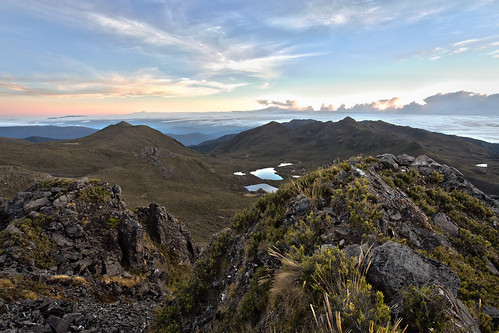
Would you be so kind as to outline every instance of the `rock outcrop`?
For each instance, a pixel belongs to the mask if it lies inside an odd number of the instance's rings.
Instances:
[[[401,295],[403,291],[408,289],[411,285],[420,288],[427,284],[439,285],[456,297],[460,282],[459,277],[445,265],[415,252],[408,247],[394,242],[386,242],[372,250],[372,255],[370,259],[371,264],[367,273],[367,279],[373,286],[382,291],[388,301],[396,300]]]
[[[127,331],[136,332],[145,330],[152,318],[154,309],[169,293],[170,268],[175,270],[177,265],[190,266],[198,253],[197,249],[185,227],[162,207],[153,204],[148,208],[138,208],[136,214],[128,211],[119,186],[113,186],[98,180],[49,179],[19,193],[0,207],[0,279],[7,286],[0,296],[0,331],[62,332],[75,331],[110,332]],[[13,295],[19,291],[26,292],[27,301]],[[34,302],[28,299],[42,297]]]
[[[197,248],[194,244],[189,233],[184,225],[176,218],[167,212],[165,208],[153,203],[149,207],[136,209],[136,214],[142,222],[152,239],[159,244],[165,247],[166,250],[175,254],[181,262],[193,263],[199,252]]]
[[[327,330],[327,322],[341,321],[344,329],[359,332],[369,331],[370,324],[384,331],[392,331],[394,318],[402,318],[401,328],[411,324],[412,329],[436,329],[437,325],[445,325],[451,331],[479,332],[479,325],[487,325],[485,317],[478,318],[478,313],[494,313],[499,294],[496,290],[499,280],[491,268],[499,262],[499,226],[497,216],[498,202],[478,190],[463,178],[461,173],[453,168],[436,162],[428,157],[384,154],[375,158],[354,158],[311,173],[281,188],[274,194],[263,195],[252,208],[233,217],[232,228],[216,236],[197,262],[192,275],[177,298],[167,306],[156,320],[156,328],[173,327],[185,332],[198,331],[227,331],[242,327],[256,331],[281,330],[296,331]],[[441,322],[433,322],[427,312],[407,321],[403,316],[415,313],[430,303],[435,307],[435,314]]]

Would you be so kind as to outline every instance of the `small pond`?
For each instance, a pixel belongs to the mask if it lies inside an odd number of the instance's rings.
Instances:
[[[282,163],[281,163],[277,166],[280,167],[284,167],[294,165],[291,163],[284,162]]]
[[[276,175],[276,171],[274,168],[270,167],[271,168],[264,168],[249,172],[253,175],[261,179],[266,180],[283,180],[283,178],[277,174]]]
[[[259,184],[253,185],[245,186],[246,189],[251,192],[255,192],[259,190],[260,189],[264,190],[266,192],[273,192],[277,191],[277,188],[272,186],[268,184],[262,183],[263,184]]]
[[[237,172],[232,173],[237,176],[245,176],[246,174],[246,173],[238,171],[239,172]]]

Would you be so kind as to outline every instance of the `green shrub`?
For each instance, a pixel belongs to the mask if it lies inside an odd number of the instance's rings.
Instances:
[[[429,176],[428,177],[428,181],[431,183],[435,184],[439,184],[443,182],[444,180],[444,175],[436,171],[435,171]]]
[[[109,191],[101,186],[97,185],[93,185],[95,186],[88,187],[81,190],[80,189],[79,195],[79,199],[80,199],[85,202],[92,203],[103,203],[109,201],[111,195],[110,191]]]
[[[69,187],[74,184],[77,180],[70,178],[50,178],[50,179],[42,181],[39,182],[35,185],[37,189],[47,188],[62,187]]]
[[[425,285],[424,287],[418,288],[411,285],[409,291],[404,294],[403,299],[403,311],[401,315],[408,327],[407,332],[412,333],[442,332],[449,324],[450,319],[445,311],[446,306],[444,296],[439,294],[439,291]]]
[[[181,327],[181,320],[180,315],[185,316],[197,313],[203,303],[207,302],[211,295],[216,295],[217,291],[213,286],[213,282],[224,266],[224,262],[223,257],[229,248],[234,242],[234,238],[230,232],[222,232],[214,238],[212,242],[206,250],[206,255],[198,260],[194,269],[190,275],[178,289],[177,297],[174,301],[159,310],[155,319],[154,328],[154,332],[177,332],[177,329]]]
[[[415,181],[418,177],[418,173],[416,169],[412,169],[407,172],[401,172],[397,173],[394,179],[394,184],[401,188],[406,188],[415,182]]]
[[[244,295],[238,308],[236,317],[234,320],[235,326],[242,326],[249,321],[254,326],[260,319],[260,317],[264,312],[266,310],[271,283],[271,279],[269,277],[269,273],[267,269],[263,267],[259,267],[255,272],[250,282],[250,288]]]
[[[121,222],[122,221],[118,218],[116,218],[110,217],[107,222],[107,227],[110,229],[116,229],[119,225]]]

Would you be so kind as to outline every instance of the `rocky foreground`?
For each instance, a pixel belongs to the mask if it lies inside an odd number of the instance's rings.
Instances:
[[[154,319],[154,309],[170,295],[170,286],[193,262],[199,252],[184,226],[161,207],[153,204],[146,208],[139,208],[132,212],[128,211],[119,187],[95,180],[50,179],[35,185],[3,204],[0,210],[0,332],[143,332]]]
[[[129,211],[119,188],[97,180],[49,179],[38,183],[0,205],[0,332],[212,332],[347,332],[494,332],[499,328],[499,203],[471,185],[458,170],[438,163],[428,157],[384,154],[374,158],[353,158],[310,173],[281,187],[276,193],[262,195],[253,206],[235,215],[230,227],[216,235],[201,254],[184,225],[157,204]]]
[[[384,154],[375,158],[354,158],[311,173],[281,188],[274,194],[263,195],[251,208],[235,216],[231,228],[217,235],[198,260],[189,280],[156,318],[155,330],[171,332],[249,331],[262,332],[402,332],[405,327],[407,332],[491,332],[499,328],[499,244],[498,203],[475,188],[454,168],[440,164],[428,157]]]

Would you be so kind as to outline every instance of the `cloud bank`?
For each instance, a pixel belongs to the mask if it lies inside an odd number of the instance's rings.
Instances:
[[[441,93],[428,97],[424,99],[424,104],[419,104],[415,102],[404,105],[400,104],[401,97],[396,97],[389,99],[383,99],[369,103],[357,104],[350,107],[343,105],[336,108],[332,105],[327,105],[323,104],[317,111],[347,113],[374,113],[431,114],[454,115],[499,115],[499,94],[480,94],[463,91],[449,93]],[[297,101],[293,100],[286,100],[286,102],[266,100],[256,100],[260,104],[269,107],[273,107],[286,110],[299,111],[315,111],[311,106],[305,107],[299,107]]]

